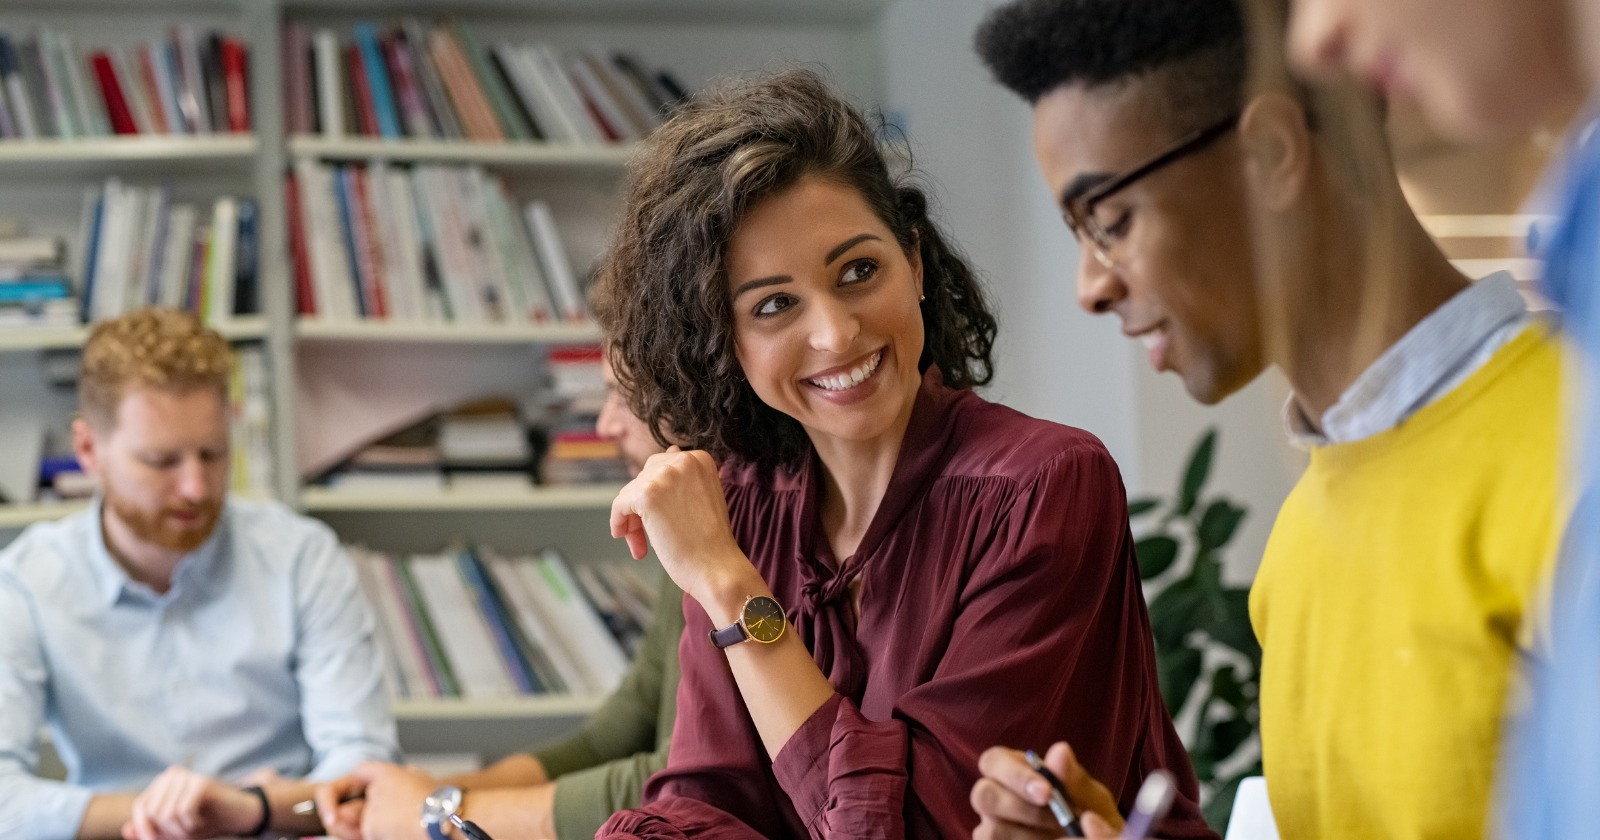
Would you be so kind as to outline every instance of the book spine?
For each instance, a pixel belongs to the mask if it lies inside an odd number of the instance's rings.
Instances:
[[[242,198],[238,200],[238,226],[232,282],[235,290],[231,315],[250,315],[260,312],[258,283],[259,269],[259,237],[258,208],[254,199]]]
[[[461,139],[463,135],[458,116],[446,92],[435,62],[429,52],[427,36],[420,22],[414,18],[407,18],[402,20],[402,28],[405,35],[404,44],[406,51],[412,58],[412,65],[416,69],[422,92],[435,128],[439,136],[445,139]]]
[[[195,29],[187,24],[181,24],[172,31],[172,40],[179,107],[189,133],[200,134],[210,134],[212,125],[208,99],[201,67],[199,40]]]
[[[91,54],[90,59],[96,79],[105,102],[112,129],[117,135],[131,135],[139,133],[130,107],[119,82],[110,57],[107,53],[100,51]]]
[[[356,239],[356,211],[354,207],[354,198],[350,183],[352,176],[352,168],[340,167],[333,172],[333,190],[338,206],[340,230],[343,235],[345,264],[349,267],[345,277],[351,290],[354,304],[354,317],[365,317],[369,311],[362,293],[361,267],[358,262],[359,251]]]
[[[386,32],[381,45],[393,81],[407,136],[430,139],[436,136],[419,84],[415,69],[401,31]]]
[[[47,98],[58,137],[69,139],[84,136],[84,131],[78,120],[77,110],[72,100],[66,72],[66,62],[54,32],[49,27],[41,28],[36,44]]]
[[[484,141],[501,141],[505,139],[483,92],[479,87],[470,67],[457,42],[450,32],[438,26],[429,33],[429,50],[438,68],[451,99],[460,113],[465,133],[469,139]]]
[[[431,671],[434,675],[440,697],[460,697],[462,693],[429,615],[423,604],[421,590],[416,581],[411,564],[415,558],[409,558],[395,562],[408,614],[412,619],[424,649]]]
[[[102,189],[93,202],[92,210],[88,215],[88,220],[83,238],[85,244],[83,274],[79,285],[82,292],[80,301],[81,309],[79,320],[85,324],[91,321],[93,299],[95,292],[98,256],[104,219],[105,201],[105,193]]]
[[[190,260],[192,256],[198,221],[198,209],[192,204],[176,204],[171,207],[163,248],[162,273],[158,281],[159,290],[157,301],[159,305],[171,308],[182,308],[187,291],[186,284],[191,272]]]
[[[311,67],[312,60],[311,35],[309,27],[301,21],[290,21],[285,23],[282,35],[282,68],[285,90],[285,130],[290,136],[311,134],[314,127],[314,103]]]
[[[142,83],[139,75],[133,72],[135,64],[131,63],[125,50],[119,48],[108,51],[112,66],[113,76],[118,82],[134,123],[136,133],[143,135],[155,133],[156,129],[151,112],[151,104],[146,95],[146,89]]]
[[[483,50],[467,28],[456,20],[451,26],[456,41],[470,68],[503,135],[509,139],[523,141],[532,139],[533,135],[528,126],[522,122],[508,92],[502,84],[500,78],[492,69]]]
[[[155,41],[151,46],[152,55],[155,60],[156,79],[159,86],[166,114],[169,131],[174,134],[190,134],[194,132],[183,109],[181,94],[182,89],[178,74],[178,62],[176,50],[172,45]]]
[[[505,98],[520,123],[527,127],[530,140],[543,141],[549,139],[549,131],[535,116],[531,107],[525,100],[511,73],[510,67],[496,50],[484,51],[485,62],[493,73],[498,85],[505,93]]]
[[[225,322],[233,316],[235,302],[236,254],[239,231],[239,201],[231,197],[221,197],[214,203],[211,230],[211,243],[208,253],[205,290],[201,309],[207,322],[213,324]]]
[[[223,69],[222,46],[222,35],[216,31],[206,36],[200,48],[202,83],[203,92],[206,97],[209,119],[208,128],[217,132],[227,132],[227,119],[228,105],[225,75]]]
[[[508,44],[501,44],[494,47],[494,55],[500,66],[504,68],[518,99],[528,111],[532,122],[539,128],[544,140],[551,142],[577,142],[581,140],[575,129],[568,125],[550,97],[545,92],[518,48]]]
[[[161,82],[158,47],[149,44],[139,46],[137,51],[141,81],[147,93],[146,97],[151,103],[151,117],[154,130],[159,133],[166,134],[177,133],[170,121],[169,102]]]
[[[389,314],[388,295],[385,286],[385,266],[378,233],[367,188],[368,170],[353,166],[349,171],[352,194],[352,212],[356,226],[355,241],[359,249],[358,260],[361,265],[361,279],[368,317],[387,318]]]
[[[14,123],[15,136],[29,139],[38,138],[39,132],[32,106],[21,71],[18,57],[12,46],[10,39],[5,33],[0,32],[0,74],[9,103]]]
[[[358,23],[354,28],[355,43],[360,55],[360,62],[367,84],[367,92],[374,109],[373,117],[378,135],[387,138],[397,138],[402,136],[397,116],[394,96],[374,25],[368,23]]]
[[[330,29],[318,29],[314,36],[314,46],[318,100],[317,105],[321,133],[327,138],[341,138],[346,132],[341,101],[340,52],[336,34]]]
[[[580,91],[609,128],[612,136],[619,142],[630,142],[638,139],[641,134],[628,119],[621,106],[612,97],[610,92],[585,56],[578,54],[572,56],[567,63],[568,71]]]
[[[229,37],[221,40],[221,62],[225,82],[226,100],[227,130],[233,132],[247,132],[251,130],[248,82],[248,49],[240,40]]]
[[[350,92],[355,108],[356,123],[360,136],[379,136],[376,107],[373,100],[371,88],[363,67],[359,48],[353,44],[344,48],[344,61]]]
[[[517,632],[515,623],[510,617],[475,554],[468,548],[455,555],[457,567],[486,622],[503,661],[518,690],[524,694],[532,694],[543,690],[513,635]]]
[[[573,321],[580,321],[586,318],[582,295],[577,280],[560,239],[551,210],[547,203],[537,200],[527,204],[525,211],[526,220],[547,279],[550,283],[557,307],[564,318]]]
[[[44,64],[38,39],[21,42],[18,48],[19,63],[32,107],[32,112],[37,122],[40,137],[63,137],[57,126],[55,112],[46,78]]]
[[[102,99],[92,95],[92,91],[85,81],[85,71],[89,66],[84,56],[69,37],[58,35],[57,42],[71,94],[85,135],[103,137],[111,134],[108,116]]]
[[[560,57],[553,48],[545,45],[532,45],[525,48],[524,53],[563,111],[585,142],[598,144],[607,142],[607,138],[564,70]]]
[[[295,310],[297,315],[314,317],[317,313],[316,300],[311,272],[310,258],[306,241],[299,176],[291,171],[285,178],[285,201],[288,229],[288,234],[295,293]]]

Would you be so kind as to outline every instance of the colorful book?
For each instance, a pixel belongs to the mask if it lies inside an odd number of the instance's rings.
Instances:
[[[454,555],[457,568],[486,623],[506,669],[520,693],[529,694],[541,692],[543,688],[526,657],[524,645],[519,645],[516,638],[521,633],[514,620],[509,614],[476,555],[469,548]]]
[[[421,642],[432,674],[437,685],[440,697],[463,697],[462,689],[446,656],[433,622],[423,604],[422,589],[413,573],[412,560],[398,560],[395,565],[407,613],[415,627],[417,636]]]
[[[428,36],[429,53],[438,68],[449,97],[456,107],[461,119],[465,136],[469,139],[484,141],[502,141],[506,138],[484,92],[480,87],[468,60],[454,36],[449,30],[441,26],[433,29]]]
[[[512,106],[510,94],[490,65],[486,54],[468,29],[458,21],[453,21],[451,25],[455,39],[468,63],[502,132],[510,140],[528,140],[535,138],[528,126],[521,121],[517,109]]]
[[[289,136],[311,134],[315,126],[315,102],[311,70],[313,59],[310,28],[301,21],[289,21],[284,26],[281,44],[283,53],[281,61],[284,82],[285,130]]]
[[[110,55],[104,51],[97,51],[90,54],[90,60],[99,89],[104,100],[113,133],[120,135],[135,135],[140,133],[122,85],[118,77]]]
[[[393,90],[375,27],[369,23],[357,23],[354,28],[354,39],[366,81],[367,94],[374,108],[374,122],[379,136],[392,139],[402,137]]]
[[[248,64],[248,49],[238,38],[226,37],[221,39],[221,60],[226,96],[226,129],[231,132],[248,132],[251,128],[251,121],[247,80]]]
[[[396,101],[399,105],[406,136],[432,139],[436,134],[427,108],[411,53],[406,44],[404,34],[396,29],[385,33],[381,42],[382,51],[394,85]]]
[[[299,186],[299,178],[295,172],[289,172],[285,179],[285,203],[287,219],[291,269],[294,282],[295,298],[294,302],[296,315],[313,316],[317,313],[316,302],[309,252],[305,237],[302,201]]]
[[[464,137],[456,111],[448,96],[434,60],[429,52],[428,37],[420,21],[415,18],[404,18],[401,23],[405,38],[404,43],[406,50],[411,56],[429,112],[438,135],[445,139],[460,139]]]
[[[343,54],[346,78],[349,82],[349,96],[354,106],[355,124],[361,136],[378,136],[380,132],[377,120],[377,111],[368,77],[366,75],[359,47],[353,44],[344,48]]]

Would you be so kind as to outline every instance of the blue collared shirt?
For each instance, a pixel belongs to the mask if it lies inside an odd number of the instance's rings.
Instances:
[[[1395,427],[1426,406],[1453,390],[1490,360],[1495,353],[1528,326],[1532,317],[1509,272],[1496,272],[1468,286],[1418,322],[1359,375],[1314,427],[1291,395],[1284,408],[1284,420],[1292,444],[1304,448],[1359,441]]]
[[[1596,798],[1600,788],[1600,372],[1600,213],[1600,101],[1591,102],[1570,145],[1541,190],[1541,210],[1555,210],[1558,220],[1532,247],[1545,262],[1544,291],[1561,313],[1562,329],[1582,354],[1581,376],[1569,382],[1568,402],[1576,406],[1568,456],[1576,466],[1575,504],[1552,579],[1543,650],[1523,663],[1529,689],[1528,702],[1515,720],[1504,765],[1506,803],[1498,827],[1507,836],[1544,840],[1593,836],[1600,814]]]
[[[353,565],[330,529],[275,502],[229,500],[213,536],[177,564],[169,590],[161,595],[131,578],[107,551],[100,526],[100,504],[56,522],[31,526],[0,554],[0,837],[15,840],[72,839],[94,793],[138,791],[170,764],[229,781],[266,766],[287,777],[336,778],[364,759],[393,760],[398,752],[395,726],[387,707],[372,618],[359,589]],[[65,784],[36,778],[38,733],[45,725],[69,773]]]

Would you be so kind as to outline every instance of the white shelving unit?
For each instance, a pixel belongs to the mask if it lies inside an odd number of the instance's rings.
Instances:
[[[475,326],[469,330],[453,324],[365,320],[355,321],[330,321],[311,319],[299,319],[295,327],[298,341],[310,343],[329,342],[385,342],[462,344],[575,343],[599,341],[601,336],[598,326],[591,323],[557,323],[526,325],[489,324]]]
[[[148,183],[167,179],[198,194],[251,194],[259,203],[261,316],[220,325],[230,339],[263,342],[271,364],[278,497],[327,522],[345,538],[394,551],[431,550],[453,538],[470,537],[512,552],[558,545],[572,561],[627,554],[609,535],[605,520],[617,486],[537,488],[518,492],[353,493],[301,486],[297,465],[297,389],[340,360],[394,366],[393,375],[372,377],[393,387],[426,387],[426,377],[472,365],[484,382],[522,382],[543,345],[597,341],[594,324],[474,325],[299,319],[293,303],[282,176],[299,157],[335,162],[447,163],[482,166],[505,179],[517,196],[549,199],[570,254],[581,272],[601,251],[617,208],[615,195],[632,148],[284,135],[281,22],[293,18],[345,32],[357,21],[387,21],[399,15],[452,16],[493,40],[615,47],[671,68],[691,90],[723,75],[797,61],[826,65],[834,81],[861,101],[878,100],[883,85],[877,21],[890,0],[8,0],[0,10],[0,29],[26,33],[45,22],[72,36],[80,46],[133,43],[162,34],[178,18],[227,29],[249,43],[252,134],[0,142],[0,216],[27,206],[38,231],[73,237],[83,190],[113,175]],[[542,696],[506,701],[406,701],[395,704],[405,748],[415,751],[481,751],[488,758],[566,732],[594,708],[600,697]],[[28,356],[80,347],[88,330],[0,330],[0,411],[7,411],[6,374],[29,364]],[[82,505],[0,506],[0,545],[26,524],[68,514]]]
[[[291,156],[337,161],[357,161],[375,159],[398,161],[478,164],[500,168],[601,169],[621,171],[633,149],[627,146],[579,146],[532,142],[504,142],[448,141],[408,139],[347,138],[331,139],[318,136],[294,136],[287,141]]]

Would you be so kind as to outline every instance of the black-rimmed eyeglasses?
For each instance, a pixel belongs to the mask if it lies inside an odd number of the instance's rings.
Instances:
[[[1090,247],[1101,264],[1109,268],[1114,265],[1114,247],[1121,237],[1121,232],[1113,233],[1095,215],[1096,206],[1107,198],[1167,165],[1202,150],[1236,126],[1240,115],[1235,113],[1218,122],[1189,133],[1164,150],[1121,174],[1110,177],[1064,202],[1064,214],[1068,225],[1076,237]]]

